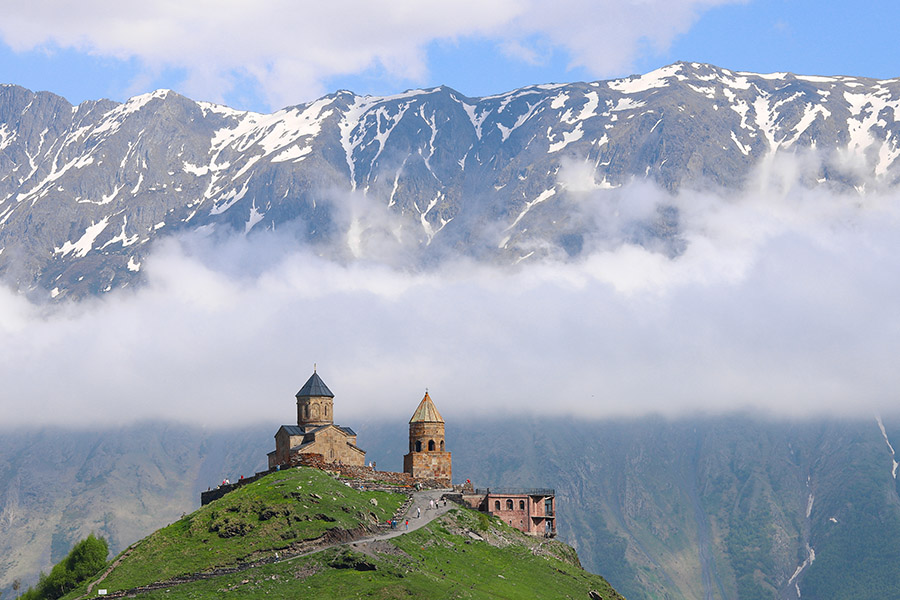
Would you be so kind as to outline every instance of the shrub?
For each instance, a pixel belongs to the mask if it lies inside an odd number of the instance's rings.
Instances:
[[[41,573],[39,581],[35,588],[30,588],[21,598],[25,600],[53,600],[61,597],[88,579],[100,572],[107,565],[108,547],[106,540],[102,537],[98,538],[92,534],[83,540],[77,543],[63,560],[53,567],[49,575]]]

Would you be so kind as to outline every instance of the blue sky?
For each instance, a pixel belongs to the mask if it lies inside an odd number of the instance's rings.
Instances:
[[[458,0],[452,3],[435,0],[376,2],[338,0],[325,7],[285,0],[259,2],[195,0],[186,8],[170,0],[152,0],[132,6],[101,0],[67,3],[56,0],[37,0],[3,8],[0,31],[0,81],[61,94],[73,103],[105,97],[120,100],[164,86],[194,98],[222,102],[238,108],[266,111],[309,100],[337,89],[383,95],[414,88],[446,84],[469,96],[487,95],[534,83],[603,79],[642,73],[678,60],[707,62],[736,70],[832,75],[843,74],[883,78],[900,77],[900,56],[891,37],[900,27],[900,6],[892,0],[873,0],[853,3],[804,0],[560,0],[551,7],[536,0]]]

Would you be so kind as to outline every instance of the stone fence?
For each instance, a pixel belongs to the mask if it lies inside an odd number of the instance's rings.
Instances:
[[[321,454],[299,453],[292,456],[290,466],[302,466],[315,468],[343,478],[350,479],[349,483],[359,490],[370,490],[397,491],[419,489],[442,489],[448,487],[445,482],[414,477],[410,474],[376,470],[370,466],[357,466],[326,462]],[[228,484],[223,484],[201,493],[201,507],[244,485],[255,481],[259,478],[287,467],[273,467],[273,468]]]
[[[278,469],[270,469],[265,471],[259,472],[250,477],[240,479],[234,482],[226,484],[221,484],[216,487],[201,493],[201,506],[205,505],[223,496],[229,492],[242,486],[251,483],[268,474],[273,472]]]

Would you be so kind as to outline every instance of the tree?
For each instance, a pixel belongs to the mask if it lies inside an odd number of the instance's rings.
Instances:
[[[49,575],[41,573],[37,586],[26,591],[22,598],[29,600],[53,600],[61,597],[102,570],[107,565],[108,547],[106,540],[102,538],[97,538],[92,534],[83,540],[77,543],[63,560],[53,567]]]

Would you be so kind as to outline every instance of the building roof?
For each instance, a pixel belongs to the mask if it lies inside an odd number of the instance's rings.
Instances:
[[[279,429],[284,429],[288,435],[293,436],[301,436],[306,434],[304,428],[294,425],[282,425]]]
[[[436,422],[443,423],[444,421],[430,397],[427,391],[410,420],[410,423],[419,422]]]
[[[301,443],[290,448],[290,452],[298,451],[308,447],[316,442],[316,434],[321,431],[330,427],[334,427],[347,436],[357,436],[351,428],[333,425],[324,425],[317,427],[307,429],[304,438]],[[353,448],[365,454],[365,451],[354,444],[348,441],[347,444]],[[294,426],[294,429],[301,429],[295,426]],[[282,426],[286,428],[291,426]]]
[[[555,489],[549,488],[488,488],[486,489],[476,489],[475,493],[479,495],[498,496],[528,496],[555,497]]]
[[[315,439],[310,439],[312,440],[304,441],[298,445],[290,448],[290,452],[292,452],[300,450],[314,443],[315,443]]]
[[[329,389],[315,371],[312,375],[298,392],[297,391],[296,397],[329,397],[333,398],[334,394]]]

